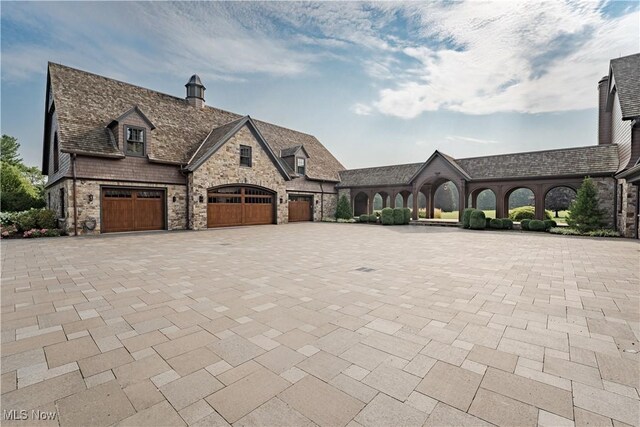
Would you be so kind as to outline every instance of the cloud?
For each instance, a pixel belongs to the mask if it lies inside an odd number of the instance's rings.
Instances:
[[[365,104],[359,103],[357,103],[351,107],[351,109],[355,114],[360,115],[366,116],[371,114],[373,110],[373,108]]]
[[[476,144],[498,144],[500,141],[493,140],[476,138],[472,137],[468,137],[457,135],[450,135],[446,137],[446,140],[453,142],[473,143]]]

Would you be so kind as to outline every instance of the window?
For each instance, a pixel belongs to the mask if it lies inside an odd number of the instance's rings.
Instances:
[[[252,151],[251,147],[241,145],[240,148],[240,165],[243,166],[251,167],[252,165]]]
[[[300,175],[305,175],[305,164],[306,162],[304,158],[297,158],[296,162],[296,172]]]
[[[619,184],[618,187],[618,213],[622,213],[623,209],[624,198],[623,189],[623,184]]]
[[[54,135],[53,154],[53,163],[54,173],[59,171],[59,147],[57,131]]]
[[[126,154],[133,156],[145,156],[145,130],[140,128],[126,127]]]
[[[66,218],[65,198],[65,192],[63,187],[59,191],[59,199],[60,213],[60,217],[62,218]]]

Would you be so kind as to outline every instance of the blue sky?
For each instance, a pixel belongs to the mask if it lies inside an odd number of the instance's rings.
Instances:
[[[129,2],[30,3],[6,2],[1,3],[1,132],[18,137],[28,164],[40,165],[47,61],[57,62],[182,97],[190,74],[199,73],[206,87],[207,104],[316,135],[347,168],[424,161],[436,148],[457,157],[596,144],[597,81],[608,72],[608,59],[640,52],[638,3],[621,1],[558,1],[536,2],[515,1],[387,3],[334,2],[330,3],[256,2],[205,3]]]

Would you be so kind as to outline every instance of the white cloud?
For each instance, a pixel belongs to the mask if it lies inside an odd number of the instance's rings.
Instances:
[[[453,142],[459,142],[479,144],[496,144],[500,142],[496,140],[483,139],[471,137],[462,136],[458,135],[450,135],[446,137],[446,140]]]
[[[369,115],[373,112],[373,108],[365,104],[359,103],[357,103],[351,107],[351,109],[355,114],[360,115]]]

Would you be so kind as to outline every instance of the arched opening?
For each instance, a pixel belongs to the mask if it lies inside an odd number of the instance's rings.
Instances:
[[[498,217],[496,215],[497,204],[495,192],[490,189],[486,188],[484,189],[478,189],[474,191],[469,195],[468,206],[484,211],[486,217],[494,218]]]
[[[402,193],[398,193],[395,198],[394,202],[394,206],[397,207],[405,207],[405,200]]]
[[[434,210],[433,215],[433,219],[453,220],[457,221],[459,214],[458,203],[459,205],[459,194],[457,186],[451,181],[445,181],[438,185],[433,193],[433,206]]]
[[[427,204],[427,199],[425,194],[421,190],[418,194],[418,218],[427,218],[426,210]],[[409,193],[407,197],[407,206],[413,210],[413,194]]]
[[[515,221],[519,221],[523,219],[535,219],[535,197],[534,193],[531,189],[524,187],[520,187],[512,189],[506,193],[505,200],[505,204],[507,208],[508,216]]]
[[[379,211],[384,208],[390,206],[390,196],[385,192],[379,192],[374,195],[373,202],[373,210],[375,211]]]
[[[557,186],[548,190],[545,196],[545,209],[551,211],[553,219],[560,224],[566,224],[566,217],[569,212],[569,208],[571,204],[575,199],[577,195],[576,191],[572,188],[567,186]]]
[[[354,215],[357,216],[364,214],[368,214],[369,197],[366,193],[360,192],[355,196],[353,209],[354,211]]]

